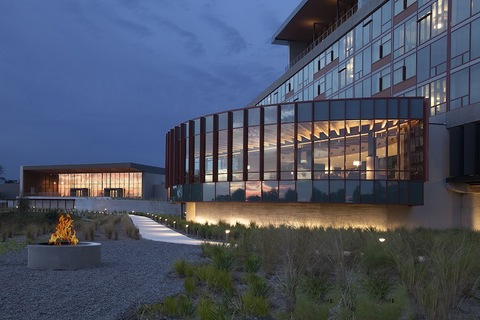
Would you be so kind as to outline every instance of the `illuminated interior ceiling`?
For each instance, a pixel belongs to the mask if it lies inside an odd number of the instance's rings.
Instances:
[[[337,10],[340,11],[340,16],[357,2],[357,0],[304,0],[286,20],[278,30],[273,37],[272,43],[285,45],[289,42],[311,42],[313,37],[313,29],[315,24],[315,32],[320,32],[323,28],[327,28],[329,24],[336,20],[337,16]]]

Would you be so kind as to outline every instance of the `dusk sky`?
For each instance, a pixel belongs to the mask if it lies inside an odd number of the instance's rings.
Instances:
[[[287,46],[271,45],[271,37],[300,1],[282,0],[202,0],[0,0],[0,163],[5,169],[4,178],[18,180],[20,165],[40,165],[131,162],[164,167],[165,134],[172,127],[190,119],[216,112],[244,107],[284,72],[288,57]]]

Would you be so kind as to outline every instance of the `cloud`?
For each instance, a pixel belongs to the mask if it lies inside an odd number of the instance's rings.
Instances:
[[[229,55],[230,54],[238,54],[242,51],[246,50],[247,46],[247,42],[241,35],[239,31],[218,18],[214,14],[209,13],[204,15],[204,20],[218,32],[222,35],[222,41]]]

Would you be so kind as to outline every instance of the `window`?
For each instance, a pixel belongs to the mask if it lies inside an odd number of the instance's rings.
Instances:
[[[470,103],[476,103],[480,101],[480,83],[479,78],[480,80],[480,64],[476,64],[471,67],[470,74]]]
[[[391,53],[391,34],[389,33],[373,44],[372,49],[373,50],[372,55],[372,63],[377,61],[381,59]]]
[[[478,41],[478,36],[480,33],[480,19],[477,19],[471,23],[470,41],[471,45],[471,53],[470,51],[471,57],[469,58],[474,59],[480,57],[480,41]],[[479,4],[478,7],[480,7],[480,0],[479,0]]]
[[[416,23],[415,18],[412,18],[406,22],[407,23],[402,24],[394,30],[394,57],[397,57],[409,51],[415,47],[416,43]]]
[[[390,87],[390,68],[387,67],[379,72],[375,73],[372,77],[372,94],[375,94],[387,89]]]
[[[394,15],[396,15],[398,14],[415,2],[417,0],[394,0]]]
[[[417,82],[421,82],[430,78],[430,46],[427,46],[417,52],[417,58],[418,62],[417,67]]]
[[[452,56],[451,64],[451,68],[453,68],[469,61],[469,51],[470,27],[471,26],[467,25],[453,32],[451,38],[451,58]]]
[[[454,25],[464,20],[470,16],[470,1],[472,0],[454,0],[456,1],[452,1],[452,9],[451,7],[452,16],[451,21],[452,25]]]
[[[450,88],[450,109],[454,109],[468,105],[468,92],[469,86],[465,84],[467,84],[469,80],[469,67],[462,70],[451,75]]]
[[[430,30],[431,17],[431,13],[430,8],[428,8],[419,13],[419,19],[417,20],[418,24],[418,34],[419,44],[421,44],[425,42],[430,39],[431,35]]]
[[[394,85],[399,83],[410,78],[416,74],[416,59],[415,54],[413,54],[408,57],[394,64],[394,77],[393,75],[394,81]]]
[[[431,46],[431,68],[430,73],[431,77],[438,75],[446,71],[446,59],[447,53],[445,49],[447,47],[446,38],[444,37],[438,41],[434,42]]]
[[[432,4],[432,37],[433,37],[441,33],[447,29],[448,17],[448,0],[438,0]]]

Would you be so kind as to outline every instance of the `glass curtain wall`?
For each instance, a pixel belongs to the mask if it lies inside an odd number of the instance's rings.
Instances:
[[[120,172],[118,173],[87,173],[65,174],[58,174],[58,191],[60,196],[78,196],[101,197],[106,196],[132,198],[142,198],[142,172]]]
[[[182,201],[238,201],[265,201],[365,203],[420,204],[423,200],[422,194],[415,195],[408,193],[424,183],[425,176],[424,151],[424,112],[425,100],[421,98],[390,98],[386,99],[354,99],[292,103],[246,109],[229,112],[234,120],[225,125],[220,125],[223,117],[218,117],[218,129],[211,132],[201,132],[188,139],[200,140],[202,135],[207,136],[205,150],[195,150],[192,155],[205,154],[206,164],[210,158],[218,159],[218,165],[212,169],[206,166],[204,184],[191,180],[188,188],[193,194],[183,193],[181,198],[173,198]],[[209,136],[218,136],[218,145],[212,149]],[[179,188],[184,178],[180,177],[174,188]],[[228,119],[230,115],[225,115],[223,119]],[[182,158],[178,163],[185,163]]]

